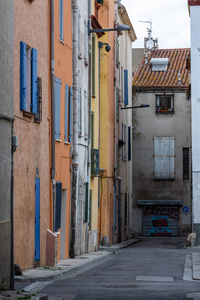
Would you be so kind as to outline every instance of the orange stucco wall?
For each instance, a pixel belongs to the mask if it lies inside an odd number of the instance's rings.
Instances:
[[[49,66],[48,59],[49,55],[48,40],[48,25],[49,1],[45,0],[39,0],[31,3],[25,0],[17,0],[15,3],[15,54],[14,67],[15,75],[14,86],[15,90],[14,107],[15,120],[14,125],[14,134],[18,136],[18,146],[14,156],[14,262],[18,263],[22,269],[34,267],[35,251],[35,178],[39,176],[40,180],[40,265],[46,264],[46,231],[49,225],[49,123],[48,106],[49,94],[48,90],[49,70]],[[42,78],[42,122],[38,124],[34,122],[34,116],[26,117],[20,109],[20,41],[24,42],[29,46],[38,49],[38,57],[37,72],[38,76]]]
[[[60,41],[59,30],[59,0],[55,0],[54,5],[54,34],[55,56],[55,76],[61,80],[61,93],[60,126],[60,141],[56,141],[55,148],[55,181],[59,181],[62,182],[62,190],[66,190],[66,196],[67,198],[66,203],[65,226],[65,236],[62,236],[62,232],[58,237],[58,254],[57,258],[60,259],[60,251],[61,241],[63,238],[65,245],[65,253],[64,258],[69,258],[69,242],[70,220],[70,210],[71,188],[71,173],[70,169],[71,161],[70,152],[71,144],[64,143],[64,130],[65,118],[64,114],[65,110],[65,84],[72,87],[72,39],[71,16],[71,1],[63,1],[63,25],[64,41],[62,42]]]
[[[113,172],[114,162],[114,130],[115,114],[114,116],[115,108],[114,83],[114,73],[115,51],[114,38],[116,33],[110,32],[104,35],[100,40],[105,43],[107,43],[112,47],[108,54],[103,47],[101,50],[100,69],[100,168],[106,170],[101,174],[100,181],[101,188],[100,192],[101,204],[100,215],[99,220],[101,220],[101,227],[100,225],[101,233],[99,237],[108,236],[111,244],[113,239],[114,222],[113,203],[114,171]],[[103,5],[99,11],[99,19],[100,23],[103,28],[114,28],[114,0],[104,0]]]

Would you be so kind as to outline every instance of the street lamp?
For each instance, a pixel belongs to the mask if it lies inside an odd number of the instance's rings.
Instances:
[[[145,103],[142,104],[138,106],[126,107],[121,107],[121,110],[128,109],[142,108],[146,108],[151,106],[150,105]]]
[[[88,31],[88,35],[90,35],[92,33],[99,33],[103,32],[116,31],[124,31],[131,30],[131,28],[127,25],[123,24],[119,25],[115,28],[109,29],[110,28],[104,29],[91,29],[91,25],[89,21]]]

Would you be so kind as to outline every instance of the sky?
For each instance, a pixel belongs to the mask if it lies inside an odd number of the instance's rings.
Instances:
[[[121,4],[123,4],[126,9],[134,29],[137,37],[137,39],[132,45],[133,48],[144,48],[144,37],[147,37],[147,28],[151,28],[149,23],[138,22],[141,21],[148,21],[152,22],[152,35],[153,39],[158,38],[158,45],[159,49],[184,48],[190,47],[190,21],[187,3],[187,0],[121,0]]]

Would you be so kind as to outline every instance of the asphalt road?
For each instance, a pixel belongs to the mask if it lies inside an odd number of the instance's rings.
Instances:
[[[185,239],[179,238],[160,238],[152,237],[150,238],[144,238],[138,243],[117,252],[106,261],[100,263],[96,266],[64,278],[49,283],[40,293],[46,293],[50,296],[49,299],[54,300],[59,300],[63,299],[68,300],[95,300],[99,299],[110,300],[122,300],[126,299],[153,300],[188,299],[188,293],[200,292],[200,281],[183,280],[186,254],[200,250],[199,248],[188,248],[184,249],[183,246]]]

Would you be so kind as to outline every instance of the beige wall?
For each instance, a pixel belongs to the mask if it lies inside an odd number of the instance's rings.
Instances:
[[[32,2],[24,0],[15,1],[15,62],[14,66],[15,70],[15,109],[15,123],[14,132],[18,137],[18,147],[15,154],[14,177],[15,182],[14,199],[14,246],[15,250],[14,257],[15,262],[19,264],[22,269],[34,267],[35,243],[35,178],[40,177],[40,265],[46,264],[46,231],[49,225],[49,126],[48,103],[49,98],[48,89],[49,70],[48,33],[48,27],[49,21],[48,17],[49,11],[49,1],[43,0]],[[20,41],[24,42],[29,46],[38,49],[38,57],[37,72],[38,76],[42,78],[42,121],[40,124],[34,123],[34,116],[26,117],[20,109]]]
[[[162,200],[183,200],[183,207],[188,206],[191,214],[191,180],[183,181],[183,147],[190,147],[190,101],[187,100],[185,92],[174,92],[174,108],[175,112],[172,114],[163,115],[155,113],[155,90],[150,93],[133,93],[133,105],[139,105],[142,103],[146,103],[150,104],[150,108],[138,109],[133,110],[133,124],[134,128],[133,135],[133,212],[134,218],[133,223],[137,220],[141,220],[138,210],[139,208],[142,215],[142,208],[137,206],[137,199]],[[175,181],[155,181],[153,174],[154,170],[153,138],[157,136],[163,136],[175,137]],[[191,231],[189,221],[192,215],[185,216],[181,206],[180,210],[179,229],[179,235],[184,235]],[[138,231],[139,225],[138,223],[133,229],[137,228]]]

